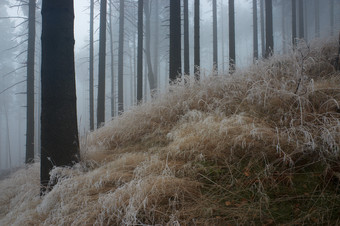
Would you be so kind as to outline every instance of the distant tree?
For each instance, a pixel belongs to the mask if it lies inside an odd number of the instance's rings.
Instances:
[[[97,128],[101,127],[105,121],[105,80],[106,58],[106,26],[107,4],[107,0],[101,0],[100,5],[100,24],[99,45],[99,65],[98,70],[99,68],[98,77],[98,90],[97,111]]]
[[[272,6],[272,0],[265,0],[265,5],[266,23],[266,53],[265,57],[267,58],[271,55],[272,55],[274,49],[273,30],[273,25]]]
[[[183,12],[184,18],[184,56],[184,74],[189,75],[190,73],[190,62],[189,55],[190,57],[189,48],[189,25],[188,0],[184,0],[184,7],[183,5],[184,14]]]
[[[200,64],[200,0],[195,0],[194,3],[194,70],[195,78],[196,80],[200,80],[200,70],[199,72]]]
[[[89,93],[90,119],[90,130],[93,131],[94,129],[94,37],[93,33],[94,31],[93,25],[94,27],[94,0],[90,0],[90,29],[89,34],[90,32],[89,49]]]
[[[232,73],[235,69],[236,62],[235,45],[235,15],[234,4],[234,0],[229,0],[229,71]]]
[[[258,29],[257,22],[258,24],[257,15],[257,0],[253,0],[253,57],[255,60],[258,59]]]
[[[291,2],[292,6],[292,40],[293,48],[296,44],[297,33],[296,22],[296,0],[292,0]]]
[[[318,38],[320,37],[320,19],[319,0],[314,0],[314,8],[315,12],[314,10],[315,18],[314,16],[315,20],[315,37]]]
[[[150,8],[151,1],[147,1],[149,2],[145,2],[144,6],[145,20],[145,52],[146,60],[148,67],[148,78],[151,95],[154,93],[157,87],[157,79],[153,71],[153,69],[151,59],[151,48],[150,44],[151,38],[151,20],[150,22],[151,16],[151,6]]]
[[[124,0],[120,0],[120,6],[119,13],[120,11],[119,20],[119,40],[118,59],[118,114],[122,114],[124,111],[124,96],[123,98],[124,90],[123,76],[124,70],[124,25],[125,15],[124,4]]]
[[[261,46],[262,58],[266,57],[265,56],[265,29],[264,22],[265,24],[264,17],[264,0],[259,0],[260,2],[260,17],[261,33]]]
[[[305,37],[304,32],[305,34],[304,29],[304,4],[303,0],[298,0],[298,4],[299,18],[299,39],[304,39]]]
[[[214,67],[217,72],[218,70],[218,54],[217,45],[218,47],[217,38],[217,4],[216,0],[213,0],[212,4],[213,12],[213,67]]]
[[[171,0],[170,3],[170,30],[169,63],[169,76],[170,82],[171,82],[177,79],[181,74],[181,17],[180,10],[181,6],[180,4],[180,0]]]
[[[54,185],[55,181],[49,183],[50,179],[49,173],[54,166],[70,166],[79,160],[79,146],[77,120],[76,103],[75,71],[74,62],[74,15],[73,0],[59,0],[57,1],[43,0],[42,5],[42,34],[41,38],[42,46],[42,65],[41,69],[42,89],[41,135],[41,194],[48,190]]]
[[[334,0],[330,0],[330,35],[333,36],[334,34]]]
[[[109,0],[109,27],[110,45],[110,63],[111,81],[111,117],[114,117],[115,115],[115,85],[114,66],[114,49],[113,30],[113,20],[112,22],[113,12],[112,8],[113,6],[113,1],[111,0]]]
[[[35,0],[29,0],[28,5],[29,10],[28,17],[28,37],[27,60],[27,110],[26,141],[26,156],[25,163],[32,163],[34,160],[34,96],[35,64],[35,34],[36,30],[35,25],[36,22],[35,17],[36,4]]]
[[[143,97],[143,0],[138,0],[138,44],[137,63],[137,99],[138,103],[140,103]]]

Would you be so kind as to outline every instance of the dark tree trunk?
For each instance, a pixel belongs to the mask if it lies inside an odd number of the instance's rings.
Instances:
[[[304,39],[304,11],[303,0],[299,0],[298,4],[299,14],[299,39]]]
[[[258,25],[257,16],[257,0],[253,0],[253,56],[254,60],[258,59],[258,28],[257,23]]]
[[[140,103],[143,97],[143,0],[138,0],[138,48],[137,59],[138,57],[137,64],[137,102]]]
[[[123,82],[124,64],[123,59],[124,61],[124,19],[125,15],[124,4],[124,0],[120,0],[120,7],[119,26],[119,41],[118,60],[118,114],[122,114],[124,111],[124,99],[123,95],[124,91]]]
[[[32,163],[34,160],[34,86],[35,54],[35,16],[36,4],[35,0],[29,0],[29,6],[28,29],[28,37],[27,60],[27,116],[26,121],[27,119],[26,136],[26,156],[25,163]]]
[[[184,0],[184,38],[184,74],[189,75],[190,73],[190,62],[189,55],[190,57],[189,50],[189,21],[188,14],[189,16],[188,9],[188,0]]]
[[[89,48],[90,46],[89,53],[89,93],[90,119],[90,130],[93,131],[94,129],[94,38],[93,34],[94,30],[93,26],[94,22],[93,23],[94,17],[94,0],[91,0],[90,5],[90,39]]]
[[[286,1],[284,1],[282,2],[281,11],[281,21],[282,29],[281,33],[282,37],[282,48],[283,54],[286,54],[286,44],[285,40],[286,28],[285,19],[286,11],[285,9],[286,5]]]
[[[265,57],[267,58],[271,56],[273,53],[274,48],[273,33],[273,26],[272,7],[272,0],[265,0],[265,5],[266,23],[266,53]]]
[[[154,39],[153,44],[153,59],[154,63],[153,64],[153,68],[156,90],[159,90],[156,88],[159,88],[159,29],[159,0],[155,0],[154,3],[154,11],[155,11],[153,15],[154,15],[153,20],[154,21],[153,28],[154,29],[153,36]]]
[[[109,26],[110,44],[110,61],[111,79],[111,117],[114,117],[115,115],[115,93],[114,68],[114,49],[113,30],[113,25],[112,18],[113,14],[112,5],[112,0],[109,0]]]
[[[194,70],[195,78],[196,80],[200,80],[200,0],[195,0],[194,3]]]
[[[296,19],[297,19],[296,16],[297,16],[296,13],[296,0],[292,0],[291,2],[292,6],[292,44],[294,48],[296,45],[297,32]]]
[[[261,26],[261,48],[262,58],[266,57],[265,56],[265,29],[264,22],[265,24],[264,19],[264,6],[263,1],[265,0],[259,0],[260,2],[260,18],[261,22],[260,20]]]
[[[170,3],[170,39],[169,60],[169,76],[170,82],[172,82],[176,80],[181,74],[181,25],[180,4],[180,0],[171,0]]]
[[[234,0],[229,0],[229,72],[232,73],[235,69],[236,62],[235,45],[235,15],[234,4]]]
[[[74,15],[73,0],[61,0],[55,1],[43,0],[42,5],[42,66],[41,70],[42,78],[42,102],[41,127],[41,194],[50,189],[56,181],[52,181],[49,185],[50,176],[49,173],[54,166],[70,166],[79,160],[79,146],[77,120],[76,103],[75,71],[74,64]]]
[[[213,0],[213,33],[213,66],[215,69],[217,73],[218,70],[218,61],[217,38],[217,5],[216,1],[218,0]]]
[[[315,18],[315,37],[318,38],[320,37],[320,15],[319,6],[320,8],[319,4],[319,0],[314,0]]]
[[[98,90],[97,111],[97,128],[101,127],[105,121],[105,80],[106,58],[106,26],[107,4],[107,0],[101,0],[100,11],[100,26],[99,47],[99,62],[98,83]]]
[[[151,96],[156,89],[157,87],[156,83],[157,84],[156,80],[154,76],[151,60],[151,49],[150,45],[151,35],[151,24],[150,19],[151,15],[150,2],[146,2],[146,4],[144,4],[145,22],[145,52],[148,68],[148,77],[149,85]]]

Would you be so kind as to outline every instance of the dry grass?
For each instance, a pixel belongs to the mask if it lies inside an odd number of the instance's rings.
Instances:
[[[43,198],[39,198],[38,163],[15,174],[10,178],[0,182],[1,194],[0,225],[176,225],[297,224],[327,224],[334,225],[340,223],[339,164],[340,122],[340,75],[330,63],[337,50],[335,39],[324,43],[302,44],[296,52],[286,56],[276,56],[228,76],[208,78],[199,84],[190,81],[189,85],[181,81],[168,92],[151,101],[135,108],[114,119],[102,128],[88,135],[82,147],[82,162],[71,169],[56,168],[51,174],[59,181],[52,191]]]

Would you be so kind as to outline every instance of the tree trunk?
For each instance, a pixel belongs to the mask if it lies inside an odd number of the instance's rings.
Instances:
[[[189,56],[190,58],[189,47],[189,22],[188,4],[188,0],[184,0],[184,38],[184,73],[185,75],[189,75],[190,73],[190,61]]]
[[[89,47],[90,45],[89,54],[89,93],[90,119],[90,130],[93,131],[94,129],[94,40],[93,33],[94,27],[93,29],[94,21],[94,0],[91,0],[90,5],[90,40]]]
[[[232,73],[234,72],[236,64],[235,44],[235,15],[234,4],[234,0],[229,0],[229,72]]]
[[[49,173],[54,166],[70,166],[79,160],[79,147],[76,104],[76,96],[74,58],[74,15],[73,0],[63,0],[53,1],[43,0],[42,5],[42,34],[41,38],[42,46],[42,66],[41,70],[42,80],[42,102],[41,125],[41,194],[50,189],[56,181],[49,183],[50,179]]]
[[[112,18],[113,14],[112,5],[113,4],[112,0],[109,0],[109,26],[110,44],[110,61],[111,79],[111,117],[114,117],[115,115],[115,93],[114,68],[114,48],[113,31],[113,27]]]
[[[253,0],[253,59],[256,60],[258,59],[258,37],[257,14],[257,0]]]
[[[138,57],[137,66],[137,102],[140,103],[143,97],[143,0],[138,0],[138,48],[137,59]]]
[[[155,0],[154,3],[154,11],[153,16],[154,14],[153,21],[154,21],[153,28],[154,29],[153,34],[154,41],[153,42],[153,54],[153,69],[155,85],[157,92],[159,89],[159,77],[160,79],[159,72],[159,29],[159,0]]]
[[[105,80],[106,58],[106,26],[107,4],[107,0],[101,0],[100,11],[100,27],[99,48],[99,62],[98,83],[98,90],[97,111],[97,128],[101,127],[105,121]]]
[[[265,57],[268,58],[273,54],[274,47],[273,34],[273,26],[272,7],[272,0],[265,0],[265,4],[266,22],[266,53]]]
[[[264,23],[265,25],[264,18],[264,6],[263,1],[265,0],[259,0],[260,2],[260,15],[261,23],[260,21],[261,25],[261,48],[262,58],[266,57],[265,56],[265,28]]]
[[[123,80],[124,66],[124,61],[123,63],[124,57],[124,18],[125,20],[124,0],[120,0],[120,7],[119,26],[119,41],[118,60],[118,114],[122,114],[124,111],[124,95],[123,97],[124,91],[124,84]]]
[[[319,0],[314,0],[314,5],[315,13],[314,11],[315,17],[315,37],[318,38],[320,37],[320,19]]]
[[[154,76],[151,60],[151,49],[150,44],[151,36],[150,17],[151,15],[150,2],[146,2],[148,3],[144,4],[145,22],[145,52],[148,68],[148,78],[151,96],[157,87],[156,82]]]
[[[218,69],[218,52],[217,45],[218,47],[217,38],[217,5],[216,1],[218,0],[213,0],[213,34],[213,66],[217,73]]]
[[[34,84],[35,56],[35,16],[36,4],[35,0],[29,0],[29,5],[28,28],[28,37],[27,60],[27,116],[26,121],[27,119],[26,134],[26,156],[25,163],[32,163],[34,160]]]
[[[195,78],[197,81],[200,80],[200,0],[195,0],[194,3],[194,70]]]
[[[292,44],[294,48],[296,46],[297,30],[296,23],[297,25],[296,21],[297,17],[296,19],[296,0],[292,0],[291,2],[292,6]]]
[[[298,4],[299,10],[299,39],[304,39],[304,11],[303,0],[299,0]]]
[[[181,25],[180,4],[180,0],[171,0],[170,3],[170,39],[169,60],[169,77],[171,83],[181,76]]]
[[[330,0],[330,35],[333,36],[334,34],[334,0]]]

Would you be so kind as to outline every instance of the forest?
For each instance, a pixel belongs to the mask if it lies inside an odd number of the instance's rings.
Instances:
[[[0,225],[237,225],[241,224],[270,225],[282,224],[333,225],[340,224],[340,120],[340,13],[340,0],[76,0],[1,0],[0,5],[0,181]]]

